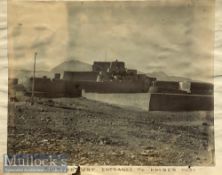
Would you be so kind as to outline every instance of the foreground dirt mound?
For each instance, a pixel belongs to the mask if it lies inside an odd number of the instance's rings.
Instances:
[[[82,165],[179,165],[213,165],[214,161],[213,122],[213,112],[149,112],[123,108],[82,98],[70,99],[61,98],[63,99],[40,99],[32,106],[26,102],[15,102],[9,104],[8,153],[67,153],[70,157],[70,162]]]

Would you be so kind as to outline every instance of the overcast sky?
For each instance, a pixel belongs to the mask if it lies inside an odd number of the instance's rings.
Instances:
[[[124,2],[113,3],[113,2],[102,3],[94,2],[45,3],[41,2],[35,3],[17,3],[9,4],[9,51],[10,65],[21,68],[31,69],[33,61],[33,55],[36,50],[38,53],[38,69],[45,70],[49,70],[58,64],[69,59],[75,59],[91,64],[94,60],[101,61],[111,61],[117,59],[125,62],[129,68],[135,68],[143,72],[157,72],[162,71],[169,75],[182,76],[202,80],[208,80],[212,75],[213,58],[212,54],[213,42],[213,3],[192,4],[187,0],[179,3],[137,2],[128,3]]]

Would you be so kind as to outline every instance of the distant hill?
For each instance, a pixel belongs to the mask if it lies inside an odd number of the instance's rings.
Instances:
[[[92,65],[76,60],[69,60],[67,61],[66,61],[58,65],[52,69],[51,68],[51,72],[56,73],[61,73],[61,74],[65,71],[92,71]]]
[[[21,69],[15,69],[9,72],[9,78],[18,78],[21,83],[25,81],[31,77],[33,76],[33,72],[31,70]],[[47,71],[43,71],[39,70],[40,71],[36,71],[35,76],[37,77],[41,77],[45,76],[49,77],[53,77],[53,73]]]
[[[147,76],[154,77],[158,79],[156,80],[167,81],[191,81],[192,79],[184,77],[174,76],[169,76],[165,73],[160,71],[158,72],[146,73]]]

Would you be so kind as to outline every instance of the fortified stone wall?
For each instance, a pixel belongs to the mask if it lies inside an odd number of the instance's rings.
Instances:
[[[75,82],[80,85],[80,88],[85,90],[85,92],[89,92],[104,93],[141,93],[148,92],[149,88],[149,84],[144,82],[145,81],[113,81],[97,82],[93,82],[82,81],[78,82]]]
[[[79,85],[74,82],[72,82],[61,80],[53,80],[46,78],[35,78],[35,87],[34,85],[35,96],[48,97],[54,98],[63,97],[80,97],[81,95],[81,90],[79,87]],[[31,91],[32,83],[32,79],[30,79],[29,88],[28,88],[30,93]]]
[[[214,88],[213,84],[209,83],[193,82],[191,82],[191,93],[194,94],[213,94],[213,90]]]
[[[98,72],[71,72],[65,71],[64,74],[63,79],[69,81],[96,81],[98,74]]]
[[[175,94],[169,94],[157,93],[153,93],[150,98],[149,109],[151,111],[208,111],[213,110],[214,106],[214,99],[212,95],[203,95]]]

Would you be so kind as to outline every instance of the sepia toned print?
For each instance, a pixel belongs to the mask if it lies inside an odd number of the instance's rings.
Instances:
[[[8,133],[7,154],[33,154],[37,153],[54,154],[68,154],[68,163],[80,165],[116,165],[139,166],[214,166],[214,106],[213,57],[214,1],[182,1],[159,1],[125,2],[41,2],[9,1],[8,9],[9,89],[8,120]]]

